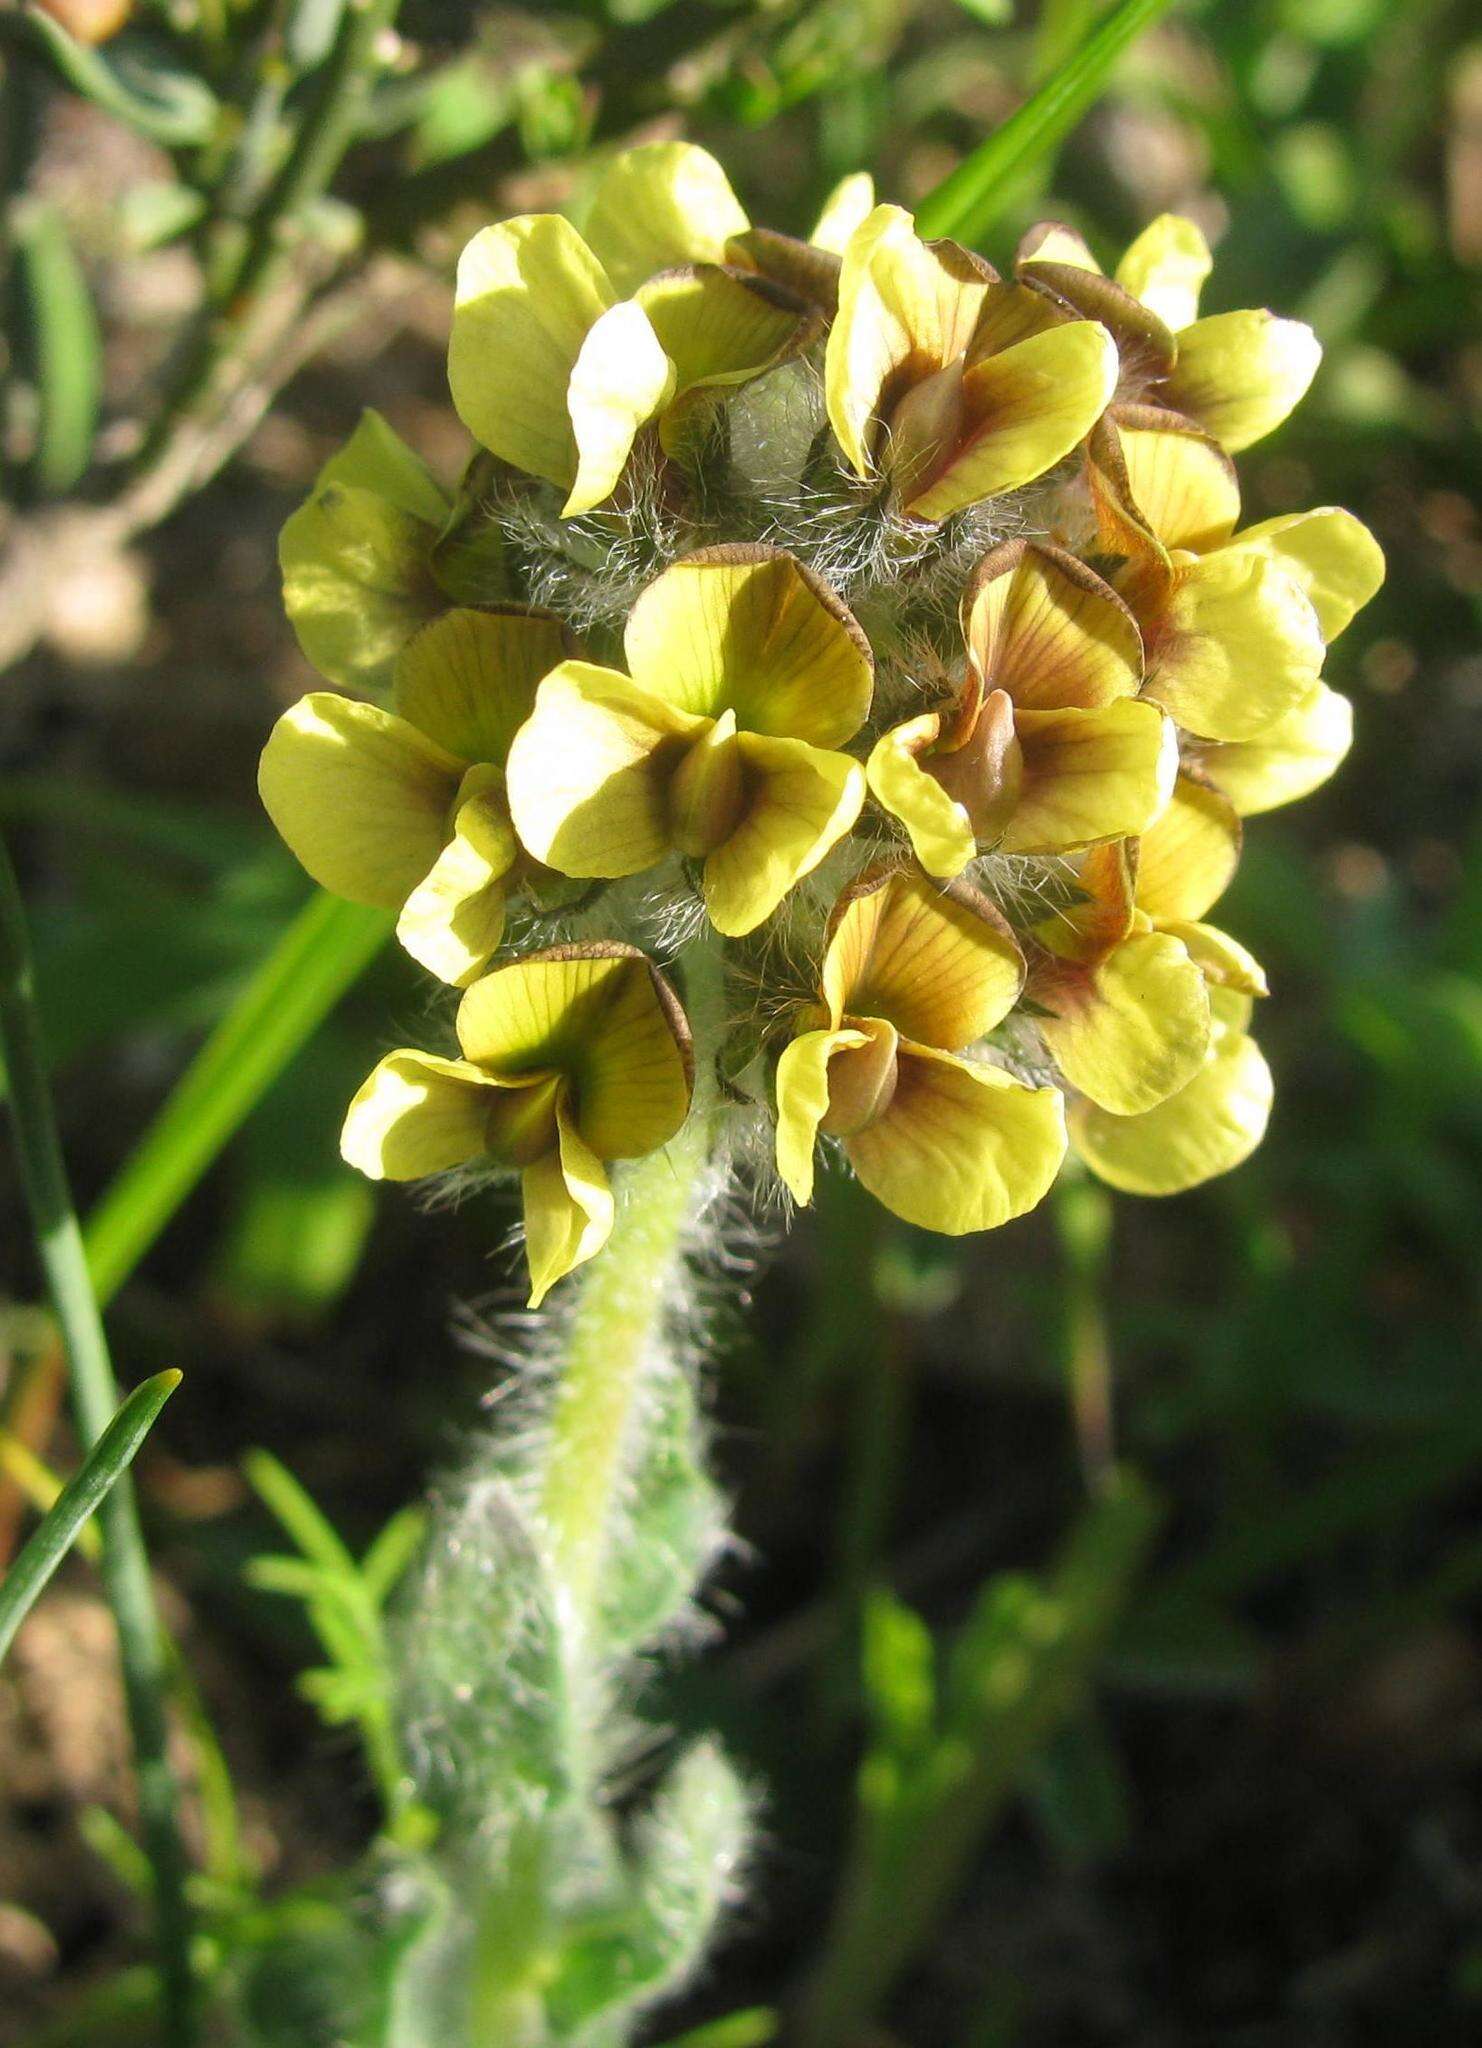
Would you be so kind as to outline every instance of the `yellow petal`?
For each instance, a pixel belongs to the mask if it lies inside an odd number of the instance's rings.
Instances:
[[[1097,322],[1071,321],[1025,339],[971,366],[962,379],[964,426],[958,443],[935,473],[913,487],[904,507],[915,518],[936,522],[986,498],[1016,489],[1045,474],[1085,438],[1115,392],[1119,364],[1115,342]]]
[[[1076,230],[1061,222],[1051,220],[1036,224],[1023,235],[1016,251],[1016,268],[1037,263],[1055,263],[1083,269],[1093,274],[1101,275],[1101,267],[1083,238]]]
[[[1085,964],[1098,961],[1139,926],[1134,901],[1136,841],[1118,840],[1091,847],[1080,859],[1076,879],[1081,896],[1035,924],[1033,931],[1037,943],[1058,959]]]
[[[1324,507],[1301,513],[1281,515],[1246,529],[1236,536],[1235,547],[1260,551],[1297,582],[1314,606],[1326,642],[1335,639],[1378,591],[1385,574],[1384,556],[1370,531],[1350,513],[1338,507]]]
[[[868,711],[873,685],[873,662],[866,639],[845,606],[824,583],[783,551],[761,547],[729,547],[703,551],[680,560],[647,587],[629,615],[624,646],[635,682],[658,699],[686,713],[712,717],[732,708],[742,729],[833,748],[854,735]]]
[[[666,791],[674,763],[667,742],[698,733],[704,724],[651,697],[618,672],[571,660],[551,672],[540,685],[533,713],[514,738],[507,763],[510,812],[520,841],[535,858],[569,876],[609,878],[639,872],[661,860],[670,843]]]
[[[1016,714],[1015,729],[1022,753],[1023,777],[1019,798],[998,845],[1006,853],[1053,853],[1145,831],[1167,802],[1177,768],[1177,734],[1157,706],[1140,699],[1125,698],[1090,709],[1022,710]]]
[[[1264,971],[1251,953],[1230,935],[1209,924],[1196,921],[1171,920],[1159,927],[1182,942],[1207,982],[1219,989],[1232,990],[1245,997],[1266,996],[1269,990]]]
[[[1116,282],[1080,262],[1063,262],[1037,255],[1019,260],[1018,276],[1033,292],[1059,309],[1061,316],[1100,322],[1113,337],[1119,356],[1118,392],[1125,397],[1136,396],[1165,378],[1175,363],[1178,350],[1173,333],[1158,314]]]
[[[643,308],[629,299],[610,307],[588,330],[570,374],[566,400],[577,454],[576,475],[561,513],[568,518],[591,510],[609,498],[621,477],[639,430],[662,411],[676,390],[676,372]]]
[[[853,232],[868,216],[875,206],[874,181],[868,172],[856,172],[841,179],[827,197],[809,238],[813,246],[838,254],[842,253]]]
[[[322,467],[308,500],[285,524],[279,542],[285,606],[305,655],[323,675],[346,688],[373,691],[385,685],[397,654],[413,632],[446,602],[431,575],[430,554],[450,507],[423,464],[377,413],[366,411],[349,441]]]
[[[1212,258],[1203,233],[1194,222],[1180,215],[1162,214],[1149,224],[1127,249],[1115,272],[1115,281],[1149,307],[1175,332],[1188,327],[1197,317],[1201,289],[1212,268]]]
[[[577,474],[577,447],[568,410],[568,386],[587,334],[616,297],[597,258],[564,217],[531,214],[485,228],[466,245],[459,262],[449,357],[449,379],[454,405],[465,426],[484,447],[524,471],[569,489]]]
[[[700,386],[725,386],[755,377],[778,360],[812,323],[805,309],[763,281],[715,266],[667,271],[642,287],[635,296],[676,371],[676,389],[681,394]]]
[[[1133,1194],[1164,1195],[1183,1191],[1239,1165],[1255,1148],[1266,1130],[1273,1094],[1271,1075],[1254,1041],[1239,1030],[1216,1031],[1203,1067],[1184,1088],[1153,1109],[1136,1117],[1118,1117],[1085,1100],[1072,1105],[1069,1119],[1071,1142],[1089,1167],[1112,1186]]]
[[[309,874],[326,889],[353,902],[398,909],[436,861],[448,834],[448,815],[464,765],[402,717],[325,691],[307,695],[277,720],[260,761],[258,784],[261,799],[278,831]]]
[[[558,1110],[559,1130],[558,1146],[525,1168],[522,1179],[527,1258],[531,1280],[530,1308],[538,1307],[553,1284],[601,1250],[611,1233],[615,1205],[601,1160],[584,1142],[564,1107]]]
[[[970,655],[986,689],[1004,689],[1017,705],[1043,709],[1071,706],[1086,708],[1133,695],[1141,684],[1143,656],[1140,634],[1128,608],[1102,580],[1074,558],[1049,545],[1017,540],[1002,544],[982,559],[965,593],[962,606],[963,630]]]
[[[1161,394],[1164,402],[1192,419],[1235,454],[1267,435],[1287,417],[1309,388],[1321,358],[1321,347],[1311,329],[1302,323],[1279,318],[1264,310],[1245,310],[1210,316],[1185,328],[1179,336],[1179,359]]]
[[[489,1118],[498,1095],[498,1083],[467,1061],[444,1059],[413,1050],[398,1050],[383,1058],[351,1101],[342,1132],[340,1149],[345,1160],[371,1179],[412,1180],[481,1159],[486,1153]]]
[[[735,741],[745,770],[745,807],[733,833],[705,859],[700,888],[712,925],[726,936],[740,936],[756,928],[851,829],[863,804],[866,786],[863,768],[848,756],[814,747],[802,741],[744,732]]]
[[[861,1016],[885,1020],[906,1037],[952,1052],[971,1044],[999,1023],[1017,1000],[1024,978],[1024,958],[1009,928],[981,895],[961,888],[947,893],[911,870],[897,870],[883,878],[872,876],[845,896],[836,915],[823,965],[821,987],[832,1017]]]
[[[1115,418],[1131,502],[1162,546],[1203,552],[1219,545],[1233,532],[1241,506],[1235,467],[1216,441],[1151,409],[1137,408]]]
[[[1204,1062],[1211,1033],[1210,1005],[1203,975],[1179,939],[1160,932],[1128,936],[1090,970],[1035,979],[1034,1000],[1048,1013],[1037,1019],[1045,1042],[1070,1085],[1106,1110],[1125,1117],[1148,1110],[1188,1083]]]
[[[1350,750],[1353,734],[1353,712],[1350,700],[1320,683],[1286,715],[1250,741],[1207,749],[1202,759],[1206,774],[1226,793],[1240,816],[1256,815],[1304,797],[1330,778]]]
[[[1203,738],[1227,740],[1255,739],[1309,697],[1318,679],[1325,651],[1316,613],[1299,586],[1273,562],[1235,548],[1177,564],[1171,587],[1145,610],[1146,588],[1135,575],[1122,580],[1122,590],[1141,622],[1150,662],[1146,694],[1165,706],[1183,728]]]
[[[976,854],[976,839],[966,810],[920,764],[918,753],[940,735],[940,715],[929,712],[888,730],[873,747],[866,766],[868,785],[877,802],[905,827],[917,859],[930,875],[949,880],[964,869]]]
[[[429,873],[408,896],[397,925],[397,937],[407,952],[429,971],[451,985],[463,987],[481,971],[498,948],[505,924],[506,876],[516,860],[518,849],[497,770],[474,768],[460,789],[453,834]]]
[[[601,1159],[623,1158],[652,1151],[672,1137],[687,1113],[691,1087],[688,1027],[671,989],[643,955],[629,946],[607,943],[558,948],[516,960],[485,975],[466,991],[459,1006],[457,1028],[464,1055],[484,1069],[507,1074],[550,1069],[566,1077],[575,1129]]]
[[[799,1205],[807,1206],[813,1198],[815,1153],[819,1127],[829,1107],[828,1066],[835,1052],[866,1045],[866,1033],[852,1029],[805,1032],[789,1042],[778,1060],[775,1082],[776,1110],[776,1158],[779,1175]]]
[[[1232,804],[1214,787],[1185,773],[1179,775],[1166,808],[1144,831],[1139,841],[1135,893],[1136,906],[1157,922],[1200,920],[1223,892],[1235,874],[1241,847],[1241,828]]]
[[[374,409],[366,408],[348,441],[325,464],[315,482],[320,485],[331,482],[369,491],[414,519],[440,529],[449,511],[448,499],[421,459]]]
[[[896,386],[919,382],[965,354],[989,287],[990,274],[982,264],[952,244],[927,245],[915,233],[911,216],[896,206],[877,206],[857,227],[843,248],[837,312],[828,337],[825,361],[825,395],[830,422],[846,459],[861,478],[871,475],[883,406],[900,393]]]
[[[514,607],[457,608],[447,612],[406,643],[396,669],[395,698],[397,712],[448,751],[466,761],[503,765],[515,732],[530,713],[540,679],[569,652],[566,630],[551,614]]]
[[[585,226],[586,239],[601,261],[618,291],[627,295],[654,273],[680,264],[722,262],[728,238],[745,232],[750,223],[718,161],[702,148],[680,140],[639,145],[616,156],[601,176]]]
[[[887,1114],[843,1142],[850,1161],[863,1184],[893,1213],[918,1226],[952,1235],[995,1227],[1035,1207],[1048,1191],[1063,1160],[1066,1144],[1063,1099],[1056,1088],[1028,1088],[1000,1070],[901,1041],[896,1090]]]

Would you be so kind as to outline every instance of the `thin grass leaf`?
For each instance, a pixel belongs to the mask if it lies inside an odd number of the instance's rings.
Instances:
[[[781,2016],[772,2009],[759,2007],[742,2010],[701,2025],[667,2041],[662,2048],[766,2048],[781,2037]]]
[[[92,295],[62,215],[54,205],[33,197],[11,209],[11,232],[16,254],[26,356],[36,386],[37,432],[31,470],[38,493],[47,498],[63,497],[80,481],[90,462],[100,402],[102,381],[102,343]]]
[[[982,233],[1013,195],[1013,181],[1056,146],[1097,99],[1122,51],[1170,5],[1170,0],[1120,0],[1031,97],[932,192],[917,209],[917,225],[922,236],[971,239]]]
[[[319,892],[294,919],[207,1040],[89,1220],[85,1235],[89,1264],[100,1300],[107,1302],[127,1278],[233,1134],[385,942],[393,922],[388,913],[346,903]]]
[[[157,1375],[141,1385],[128,1398],[77,1474],[68,1482],[0,1585],[0,1661],[4,1657],[16,1632],[91,1515],[133,1459],[165,1403],[183,1376],[173,1369]]]
[[[340,1585],[359,1576],[353,1555],[307,1491],[278,1459],[259,1449],[243,1458],[243,1472],[254,1491],[300,1548],[306,1558],[319,1567],[330,1581]]]

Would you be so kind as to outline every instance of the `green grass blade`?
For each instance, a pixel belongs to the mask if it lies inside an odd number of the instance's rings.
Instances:
[[[33,474],[41,495],[50,498],[64,496],[78,483],[89,466],[101,397],[102,345],[92,295],[63,218],[55,206],[33,197],[13,207],[11,224],[23,301],[27,356],[35,380],[38,416]]]
[[[16,1158],[40,1261],[63,1340],[75,1419],[83,1449],[90,1450],[103,1439],[120,1406],[111,1359],[71,1192],[48,1080],[47,1052],[35,991],[34,967],[25,910],[8,852],[0,839],[0,1044],[8,1079]],[[103,1578],[118,1633],[141,1819],[153,1871],[164,2048],[190,2048],[197,2039],[190,1943],[193,1917],[185,1885],[186,1859],[179,1826],[179,1789],[168,1746],[164,1649],[135,1501],[127,1473],[120,1472],[102,1500]]]
[[[66,1485],[0,1584],[0,1662],[4,1658],[16,1631],[100,1502],[135,1456],[166,1400],[180,1382],[181,1374],[174,1370],[160,1373],[138,1387],[125,1402],[76,1475]]]
[[[1028,100],[925,199],[917,210],[917,227],[922,236],[973,238],[990,224],[1012,193],[1013,180],[1058,143],[1097,99],[1120,53],[1170,5],[1170,0],[1120,0]]]
[[[106,1303],[128,1277],[232,1135],[383,945],[392,925],[389,913],[346,903],[319,892],[295,918],[191,1063],[145,1136],[90,1217],[84,1234],[89,1264],[99,1298]]]

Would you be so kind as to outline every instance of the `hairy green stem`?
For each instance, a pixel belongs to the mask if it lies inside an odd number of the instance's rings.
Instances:
[[[69,1188],[49,1085],[24,908],[8,852],[0,841],[0,1027],[19,1162],[45,1276],[65,1345],[76,1425],[85,1453],[98,1443],[113,1420],[119,1401],[101,1317]],[[178,1823],[178,1788],[167,1750],[165,1654],[131,1480],[123,1474],[98,1510],[104,1545],[103,1574],[119,1637],[127,1706],[134,1742],[141,1814],[155,1885],[165,2040],[169,2048],[186,2048],[195,2038],[190,1960],[190,1916],[185,1893],[185,1860]]]
[[[713,1066],[724,1010],[722,942],[711,932],[693,941],[683,957],[685,1003],[695,1041],[697,1078],[692,1113],[669,1146],[623,1170],[617,1184],[617,1211],[611,1240],[586,1271],[562,1353],[561,1376],[553,1407],[540,1506],[555,1570],[578,1630],[589,1622],[599,1589],[649,1347],[662,1339],[669,1290],[713,1149],[715,1118]]]

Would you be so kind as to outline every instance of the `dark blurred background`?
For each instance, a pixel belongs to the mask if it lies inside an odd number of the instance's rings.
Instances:
[[[1111,1441],[1160,1494],[1166,1512],[1153,1562],[1110,1647],[1098,1694],[1041,1748],[894,2010],[898,2040],[917,2045],[1471,2043],[1482,2037],[1482,1409],[1477,1335],[1482,1224],[1482,519],[1477,500],[1482,418],[1482,25],[1438,0],[1232,0],[1180,9],[1139,43],[1057,161],[1014,194],[986,251],[1004,261],[1020,227],[1046,211],[1074,219],[1105,258],[1159,210],[1191,211],[1218,244],[1208,309],[1267,304],[1316,326],[1326,362],[1299,415],[1240,461],[1248,516],[1337,501],[1372,525],[1390,562],[1387,586],[1332,651],[1327,678],[1356,701],[1356,747],[1338,779],[1302,806],[1253,821],[1223,921],[1265,961],[1275,993],[1256,1021],[1279,1088],[1265,1147],[1229,1180],[1161,1204],[1071,1186],[1039,1215],[962,1246],[915,1235],[837,1181],[759,1271],[715,1358],[716,1448],[743,1544],[712,1591],[716,1640],[655,1676],[674,1725],[713,1725],[770,1790],[755,1896],[693,2001],[693,2017],[773,1998],[816,1942],[841,1857],[859,1747],[858,1602],[881,1579],[948,1633],[991,1573],[1044,1561]],[[84,1206],[109,1182],[197,1040],[302,898],[302,880],[254,804],[254,759],[273,715],[312,682],[279,608],[275,535],[363,404],[375,404],[448,481],[465,448],[443,385],[449,257],[470,225],[562,193],[570,124],[691,134],[718,152],[755,217],[799,230],[836,176],[863,164],[908,205],[1008,111],[1095,8],[992,0],[789,0],[762,9],[681,4],[634,20],[426,5],[403,16],[406,37],[473,43],[472,72],[394,146],[355,158],[348,182],[385,234],[351,321],[297,374],[224,474],[157,531],[54,582],[41,639],[0,688],[3,822],[26,865],[69,1153]],[[488,1197],[431,1220],[341,1168],[335,1142],[343,1104],[380,1048],[416,1026],[424,993],[387,953],[275,1087],[115,1303],[111,1324],[123,1379],[175,1364],[189,1375],[139,1466],[158,1569],[272,1884],[344,1864],[371,1824],[356,1760],[293,1690],[310,1645],[293,1608],[247,1589],[241,1567],[268,1537],[237,1464],[248,1445],[276,1450],[349,1537],[362,1541],[455,1453],[495,1375],[483,1329],[510,1301],[504,1210]],[[120,1954],[133,1914],[84,1816],[128,1803],[109,1636],[89,1567],[75,1560],[0,1679],[0,2030],[29,2027]],[[36,177],[70,224],[102,313],[108,402],[122,407],[157,360],[192,286],[175,247],[144,248],[131,214],[156,173],[149,149],[79,100],[50,108]],[[34,1273],[12,1178],[0,1180],[5,1439],[66,1463],[55,1376],[35,1370]],[[26,1515],[14,1457],[0,1472],[0,1541],[9,1551]]]

